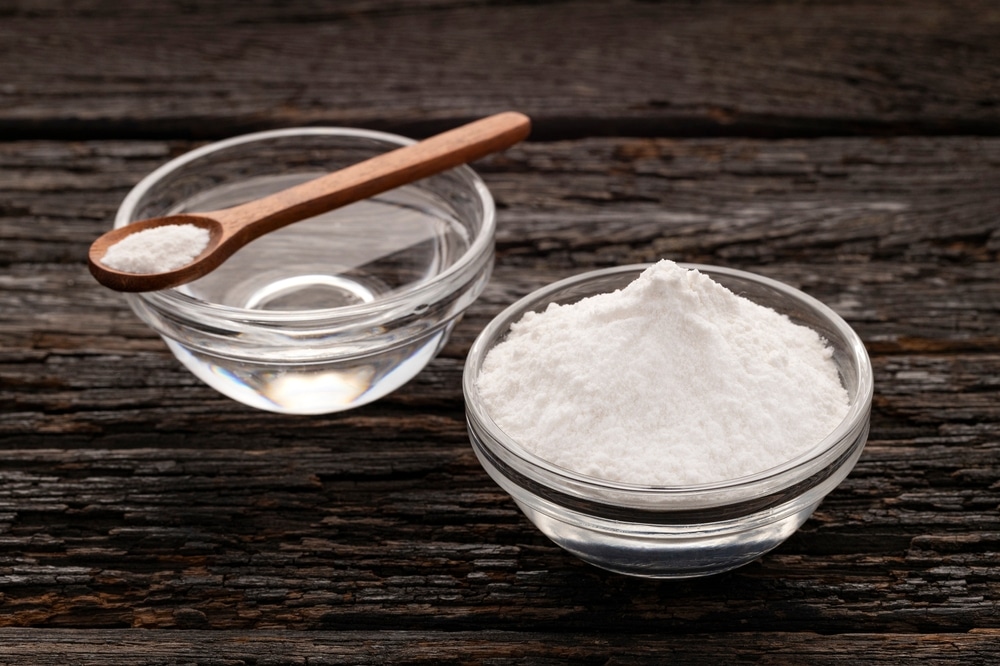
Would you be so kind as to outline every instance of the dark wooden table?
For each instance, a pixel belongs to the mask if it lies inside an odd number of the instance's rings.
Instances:
[[[458,0],[239,2],[0,1],[0,664],[542,663],[995,664],[1000,657],[1000,14],[995,0],[676,2],[473,2]],[[858,330],[873,357],[876,389],[870,443],[855,470],[799,532],[770,555],[732,573],[686,581],[648,581],[611,574],[583,564],[543,538],[479,467],[466,438],[460,381],[464,357],[477,333],[504,305],[542,284],[586,269],[664,258],[739,267],[787,281],[827,302]],[[476,165],[500,204],[497,263],[493,279],[440,356],[415,381],[374,405],[325,417],[286,417],[252,410],[221,397],[187,373],[117,296],[89,279],[84,255],[133,183],[167,159],[206,141],[264,128],[312,124],[354,125],[422,136],[504,108],[524,111],[536,120],[532,141]]]

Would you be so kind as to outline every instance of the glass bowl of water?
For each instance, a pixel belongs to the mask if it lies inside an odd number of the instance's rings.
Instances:
[[[456,321],[482,291],[489,278],[494,260],[495,207],[488,189],[470,167],[462,166],[289,226],[251,242],[209,275],[175,289],[124,295],[134,312],[161,336],[174,355],[198,378],[232,399],[259,409],[292,414],[320,414],[345,410],[377,400],[411,380],[443,347]],[[117,211],[115,228],[146,218],[224,208],[259,198],[415,141],[391,134],[357,129],[316,127],[286,129],[243,135],[201,147],[167,163],[136,184]]]
[[[556,544],[585,561],[608,570],[641,577],[682,578],[714,574],[742,566],[781,544],[806,521],[823,499],[846,477],[860,456],[868,436],[873,387],[872,367],[862,341],[846,322],[822,303],[793,287],[759,275],[722,267],[689,265],[740,296],[787,316],[792,322],[814,329],[832,350],[832,359],[848,399],[846,415],[832,431],[815,443],[804,442],[803,453],[758,472],[710,483],[659,485],[613,481],[584,474],[541,457],[497,425],[477,384],[488,353],[506,338],[512,325],[528,313],[545,311],[550,304],[566,304],[624,288],[648,267],[640,264],[585,273],[539,289],[502,311],[480,334],[468,354],[463,380],[469,435],[474,452],[485,470],[512,498],[529,520]]]

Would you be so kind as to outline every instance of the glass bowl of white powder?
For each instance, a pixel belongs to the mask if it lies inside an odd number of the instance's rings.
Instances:
[[[486,186],[470,167],[462,166],[313,218],[298,222],[251,242],[209,275],[175,289],[125,295],[132,309],[161,336],[175,356],[201,380],[235,400],[263,410],[296,414],[318,414],[346,410],[378,399],[412,379],[444,345],[457,319],[481,292],[489,278],[494,258],[495,207]],[[378,132],[344,128],[293,128],[245,135],[204,146],[170,161],[143,179],[125,198],[115,220],[116,228],[140,219],[223,208],[258,198],[413,142],[409,138]]]
[[[872,369],[863,343],[846,322],[819,301],[783,283],[741,270],[660,262],[651,266],[626,266],[587,273],[544,287],[507,308],[486,327],[471,348],[463,374],[469,437],[481,464],[538,528],[558,545],[588,562],[608,570],[645,577],[676,578],[714,574],[746,564],[785,541],[854,467],[867,439],[873,388]]]

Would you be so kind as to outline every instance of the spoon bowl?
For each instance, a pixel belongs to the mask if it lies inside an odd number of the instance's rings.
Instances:
[[[155,291],[175,287],[197,279],[216,269],[237,250],[256,238],[285,226],[367,198],[485,156],[511,146],[527,137],[530,130],[530,118],[517,112],[504,112],[470,123],[409,146],[405,146],[262,198],[225,209],[142,220],[105,233],[92,244],[88,256],[88,268],[97,281],[114,290],[125,292]],[[180,225],[191,224],[208,230],[210,235],[208,246],[191,262],[178,268],[146,273],[134,273],[112,268],[102,261],[109,248],[133,233],[171,224]]]
[[[205,215],[187,214],[178,214],[165,217],[141,220],[124,227],[115,228],[99,237],[90,247],[88,261],[91,272],[99,282],[116,290],[125,292],[148,291],[146,287],[150,275],[155,275],[158,282],[162,283],[164,288],[180,285],[193,280],[216,268],[239,248],[222,244],[227,235],[223,220]],[[113,268],[102,262],[108,250],[120,242],[140,232],[171,225],[191,225],[207,230],[209,234],[208,244],[194,260],[178,268],[153,274],[134,273]]]

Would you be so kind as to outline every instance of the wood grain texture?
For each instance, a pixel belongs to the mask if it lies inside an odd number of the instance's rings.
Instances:
[[[992,0],[907,0],[824,3],[756,2],[657,3],[632,0],[511,3],[418,0],[327,2],[130,2],[126,8],[114,0],[62,3],[20,1],[6,11],[0,29],[0,135],[7,138],[164,136],[219,137],[265,127],[312,124],[338,124],[400,129],[423,136],[460,121],[515,107],[536,119],[536,138],[613,134],[685,136],[704,133],[772,136],[874,133],[997,134],[1000,125],[1000,14]]]
[[[494,631],[439,633],[394,631],[288,632],[212,632],[192,630],[182,632],[18,630],[0,629],[5,655],[41,666],[64,666],[69,658],[73,664],[222,664],[242,666],[257,664],[350,664],[367,665],[397,663],[454,666],[478,664],[580,664],[584,663],[660,665],[667,659],[673,664],[712,663],[758,663],[772,666],[837,665],[848,663],[919,663],[931,666],[988,665],[1000,658],[1000,635],[995,631],[978,631],[965,634],[933,634],[916,636],[905,634],[850,634],[831,637],[813,633],[743,633],[663,637],[662,633],[600,637],[573,633],[525,633]]]

